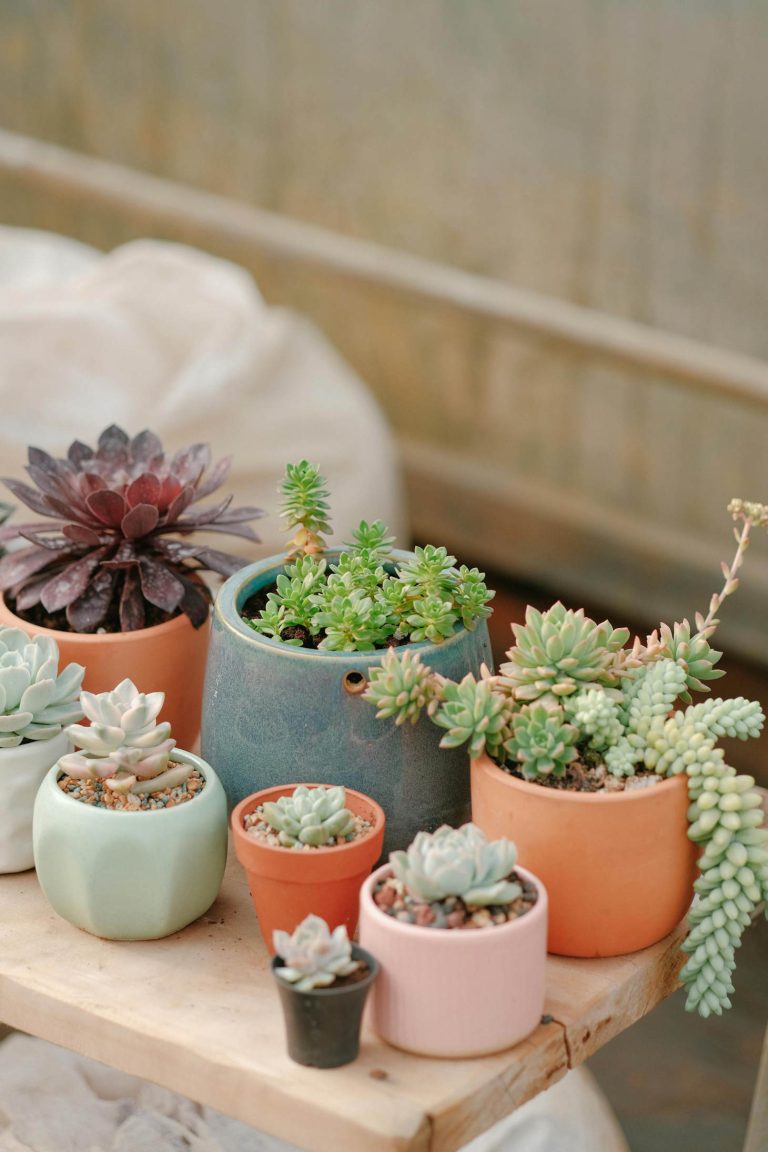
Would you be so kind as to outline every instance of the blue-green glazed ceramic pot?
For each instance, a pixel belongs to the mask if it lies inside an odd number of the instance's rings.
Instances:
[[[230,805],[263,788],[308,780],[328,784],[342,784],[371,796],[384,808],[388,820],[383,853],[407,846],[419,829],[433,829],[445,822],[456,826],[469,818],[469,774],[467,749],[439,750],[440,730],[424,716],[415,726],[376,719],[375,708],[361,698],[371,668],[381,663],[382,651],[339,653],[292,647],[260,635],[241,618],[240,610],[255,591],[272,586],[285,561],[278,555],[246,567],[227,580],[216,598],[206,674],[201,733],[202,754],[222,780]],[[458,681],[469,671],[477,674],[483,661],[491,668],[491,653],[487,627],[483,620],[472,632],[462,628],[440,645],[426,643],[410,644],[435,671]],[[411,553],[394,552],[395,561]]]
[[[228,826],[226,796],[211,766],[189,752],[174,748],[171,759],[195,767],[205,779],[205,786],[193,799],[169,808],[125,812],[87,805],[63,793],[56,782],[62,771],[57,764],[48,772],[37,794],[33,815],[34,860],[41,888],[57,913],[77,927],[108,940],[149,940],[175,933],[206,912],[218,895],[226,862]]]

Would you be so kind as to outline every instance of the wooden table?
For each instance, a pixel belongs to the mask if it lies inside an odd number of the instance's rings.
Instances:
[[[627,957],[592,961],[548,958],[546,1011],[551,1018],[526,1041],[498,1055],[470,1060],[421,1059],[391,1048],[364,1029],[359,1061],[345,1068],[321,1071],[297,1066],[286,1056],[280,1008],[242,871],[231,853],[221,895],[207,916],[175,936],[157,942],[119,943],[100,940],[69,925],[54,913],[40,891],[34,872],[0,876],[2,939],[0,947],[0,1021],[151,1080],[315,1152],[452,1152],[551,1084],[656,1005],[676,987],[683,927],[654,947]]]

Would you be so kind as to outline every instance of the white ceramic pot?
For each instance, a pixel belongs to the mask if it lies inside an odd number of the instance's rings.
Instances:
[[[42,780],[59,758],[70,750],[71,745],[65,733],[61,732],[54,738],[42,741],[31,741],[12,748],[0,748],[0,793],[2,800],[0,807],[0,873],[14,873],[34,867],[32,832],[32,816],[35,797]]]
[[[43,780],[34,806],[33,827],[34,858],[41,887],[55,910],[76,926],[106,939],[125,940],[156,939],[178,931],[206,912],[218,894],[226,861],[228,824],[225,791],[208,763],[189,752],[173,749],[172,759],[195,765],[207,782],[196,798],[170,808],[126,812],[90,806],[64,794],[57,785],[60,769],[56,764]]]
[[[538,879],[522,867],[515,870],[538,889],[538,901],[524,916],[505,924],[478,930],[435,929],[404,923],[379,910],[371,895],[379,882],[392,872],[388,864],[376,870],[361,888],[359,932],[361,946],[375,955],[382,971],[371,992],[371,1026],[385,1041],[415,1054],[442,1057],[464,1057],[486,1055],[514,1045],[530,1034],[540,1022],[544,1002],[547,923],[547,893]]]

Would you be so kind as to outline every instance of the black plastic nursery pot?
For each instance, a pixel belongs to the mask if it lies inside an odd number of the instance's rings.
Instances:
[[[374,957],[364,949],[352,945],[352,958],[366,962],[369,970],[365,978],[353,983],[314,989],[308,992],[301,992],[275,975],[283,1009],[288,1053],[291,1059],[302,1065],[320,1068],[338,1067],[352,1062],[357,1058],[359,1050],[359,1037],[363,1013],[368,992],[379,972],[379,967]],[[283,960],[276,956],[270,965],[274,976],[276,967],[283,966]]]

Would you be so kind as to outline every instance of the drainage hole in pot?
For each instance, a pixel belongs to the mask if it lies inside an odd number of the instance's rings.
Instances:
[[[365,691],[367,685],[367,681],[364,675],[357,671],[349,671],[344,675],[342,683],[346,692],[351,695],[358,695]]]

